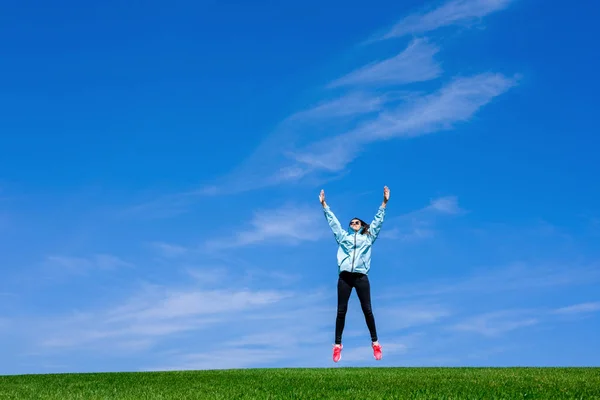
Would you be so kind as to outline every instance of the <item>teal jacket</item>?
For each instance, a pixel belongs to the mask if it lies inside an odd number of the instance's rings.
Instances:
[[[359,232],[356,232],[349,227],[346,231],[343,229],[339,221],[331,210],[329,206],[323,208],[325,216],[338,244],[337,258],[338,266],[338,274],[343,271],[356,272],[365,274],[369,273],[371,260],[371,248],[378,236],[385,216],[385,207],[379,207],[374,219],[369,227],[370,234],[366,235]]]

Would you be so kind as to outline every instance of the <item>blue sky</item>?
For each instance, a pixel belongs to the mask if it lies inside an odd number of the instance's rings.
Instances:
[[[600,250],[600,192],[596,109],[600,63],[594,55],[598,5],[586,1],[572,4],[534,0],[373,1],[367,7],[357,2],[224,4],[182,1],[134,6],[114,1],[91,4],[69,1],[56,8],[41,2],[4,2],[0,7],[1,52],[0,77],[0,334],[3,350],[0,374],[175,369],[331,366],[336,294],[336,245],[318,201],[319,190],[325,188],[328,203],[344,225],[355,215],[370,221],[380,204],[384,184],[392,190],[382,234],[374,248],[371,273],[373,307],[384,354],[382,362],[373,361],[368,333],[355,293],[351,299],[340,366],[595,365],[600,354],[592,344],[593,332],[600,330]]]

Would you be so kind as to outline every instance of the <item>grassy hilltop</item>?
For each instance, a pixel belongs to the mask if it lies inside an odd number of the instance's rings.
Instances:
[[[16,376],[0,376],[0,399],[49,399],[63,400],[80,399],[84,400],[107,399],[147,400],[154,399],[315,399],[473,399],[600,399],[600,368],[333,368],[329,369],[265,369],[158,372],[22,375]]]

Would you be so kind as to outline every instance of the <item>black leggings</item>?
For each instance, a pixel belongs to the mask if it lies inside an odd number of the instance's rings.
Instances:
[[[373,342],[378,341],[374,317],[371,306],[370,289],[370,284],[367,275],[359,273],[351,273],[346,271],[342,271],[339,276],[337,285],[338,297],[337,313],[335,333],[335,344],[341,344],[348,304],[352,289],[354,287],[358,296],[365,319],[368,328]]]

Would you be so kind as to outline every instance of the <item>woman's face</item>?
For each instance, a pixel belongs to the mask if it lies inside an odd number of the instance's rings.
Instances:
[[[354,231],[358,232],[361,228],[361,222],[358,220],[354,219],[350,222],[350,226]]]

